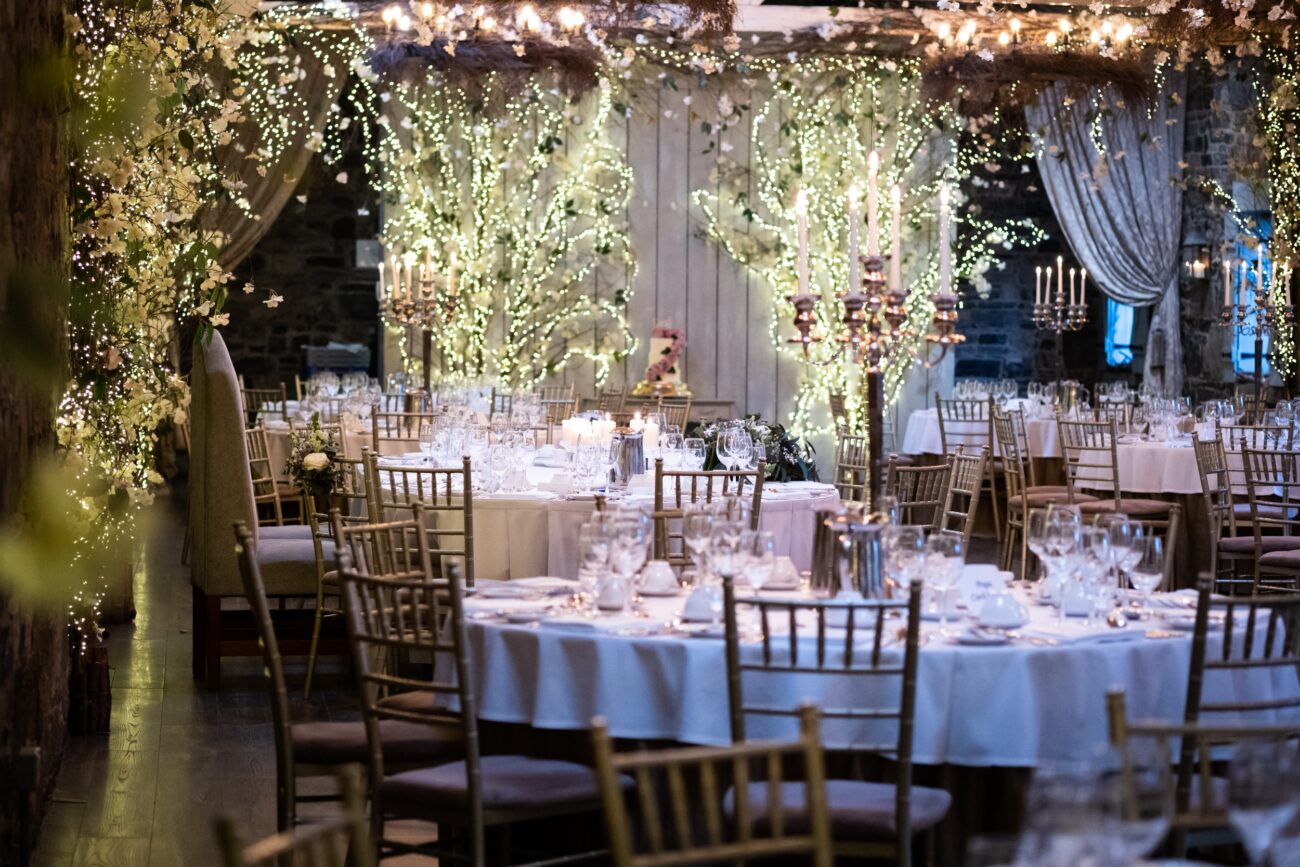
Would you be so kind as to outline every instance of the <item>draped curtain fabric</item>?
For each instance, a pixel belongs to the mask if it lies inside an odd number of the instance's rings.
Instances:
[[[1116,301],[1137,306],[1154,306],[1148,335],[1144,380],[1176,395],[1183,385],[1183,358],[1179,329],[1179,278],[1181,231],[1183,133],[1185,80],[1183,74],[1171,74],[1150,104],[1127,105],[1112,92],[1092,90],[1086,98],[1071,98],[1060,82],[1025,109],[1030,130],[1042,138],[1038,166],[1059,223],[1078,261],[1087,269],[1090,282]]]
[[[279,106],[298,104],[282,93],[275,103],[260,107],[234,131],[232,142],[223,150],[222,167],[227,176],[237,177],[245,186],[235,194],[247,200],[247,209],[228,199],[217,200],[200,213],[204,228],[223,232],[225,242],[219,254],[219,265],[228,270],[235,268],[250,252],[274,222],[318,151],[310,142],[318,142],[346,80],[349,66],[343,55],[310,50],[299,50],[296,65],[303,73],[281,86],[302,100],[303,111],[290,114],[277,110]],[[248,159],[270,134],[282,139],[277,160],[269,161]],[[279,130],[264,130],[265,124],[278,124]]]

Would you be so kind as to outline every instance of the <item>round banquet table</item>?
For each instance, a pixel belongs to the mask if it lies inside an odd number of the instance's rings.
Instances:
[[[1028,639],[992,647],[955,646],[936,635],[937,624],[925,623],[918,670],[914,757],[917,764],[1028,769],[1049,762],[1090,761],[1107,738],[1105,693],[1115,687],[1125,688],[1131,716],[1174,720],[1182,717],[1191,646],[1190,633],[1162,631],[1149,638],[1143,629],[1161,627],[1159,621],[1122,630],[1061,622],[1050,609],[1030,605],[1031,621],[1021,632]],[[629,613],[593,619],[555,614],[533,624],[517,625],[498,619],[501,611],[544,607],[556,600],[469,599],[466,604],[479,716],[486,720],[543,729],[586,730],[595,716],[603,717],[616,737],[718,745],[729,743],[724,647],[722,638],[687,636],[671,625],[683,602],[681,597],[646,599],[649,620]],[[751,700],[791,706],[808,699],[822,706],[872,706],[875,678],[793,675],[765,681],[766,695],[751,695]],[[1300,692],[1295,670],[1207,673],[1205,701],[1290,696]],[[832,749],[864,741],[863,721],[825,720],[822,741]],[[792,737],[794,722],[750,716],[747,737]],[[1162,594],[1168,605],[1190,615],[1194,594]],[[741,652],[759,654],[761,645],[750,643]],[[1213,655],[1221,637],[1211,634],[1209,652]],[[886,652],[902,653],[897,642]]]
[[[475,579],[503,580],[544,575],[571,578],[577,577],[580,554],[578,540],[581,525],[590,520],[594,507],[594,496],[565,495],[545,490],[493,494],[475,493],[473,502]],[[840,502],[833,485],[807,482],[765,483],[759,529],[775,533],[778,556],[789,556],[800,571],[811,569],[816,511],[838,508]],[[622,501],[650,509],[654,502],[648,475],[636,476]],[[464,529],[456,512],[429,512],[427,517],[440,529]],[[554,472],[546,467],[528,467],[527,474],[531,483],[546,486]]]

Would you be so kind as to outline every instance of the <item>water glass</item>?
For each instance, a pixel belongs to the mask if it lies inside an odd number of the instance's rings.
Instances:
[[[707,454],[707,449],[702,438],[694,437],[684,438],[682,447],[684,455],[685,468],[691,470],[703,470]]]
[[[753,587],[757,590],[761,589],[771,578],[775,570],[777,558],[777,543],[775,534],[769,531],[757,531],[750,534],[750,547],[748,554],[747,574]]]
[[[899,526],[891,529],[886,538],[886,565],[890,576],[898,587],[907,588],[916,580],[922,576],[926,558],[926,540],[924,528],[913,526]]]
[[[926,542],[924,562],[924,571],[927,587],[933,588],[937,598],[940,617],[940,635],[946,638],[950,636],[948,628],[948,609],[947,598],[951,590],[955,588],[961,576],[966,556],[966,543],[960,535],[935,532]]]
[[[1300,805],[1297,777],[1300,772],[1300,762],[1295,745],[1280,739],[1245,739],[1237,746],[1229,763],[1227,801],[1229,819],[1240,837],[1253,865],[1264,864],[1274,841],[1295,816]]]
[[[608,571],[610,555],[610,527],[602,522],[588,522],[581,526],[579,532],[579,548],[580,560],[578,573],[580,593],[585,602],[594,604],[597,580]]]

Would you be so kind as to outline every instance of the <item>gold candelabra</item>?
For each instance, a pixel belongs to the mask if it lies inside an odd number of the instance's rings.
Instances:
[[[1042,279],[1044,268],[1036,268],[1036,293],[1032,316],[1033,323],[1038,330],[1054,331],[1058,336],[1064,332],[1076,332],[1081,330],[1087,322],[1086,291],[1087,270],[1078,271],[1072,267],[1069,271],[1069,288],[1067,297],[1064,276],[1063,257],[1057,257],[1056,288],[1052,286],[1053,268],[1047,267],[1045,286]],[[1076,301],[1076,279],[1078,279],[1078,292]]]
[[[1226,258],[1224,264],[1225,294],[1219,321],[1220,326],[1254,337],[1254,394],[1257,405],[1263,395],[1263,344],[1265,336],[1273,334],[1280,326],[1294,325],[1294,307],[1289,302],[1289,291],[1284,292],[1286,304],[1271,298],[1271,279],[1267,281],[1263,265],[1267,250],[1261,243],[1254,273],[1256,278],[1253,290],[1247,290],[1246,277],[1250,273],[1243,264],[1241,270],[1241,285],[1236,295],[1240,303],[1232,303],[1233,295],[1231,281],[1232,270]],[[1290,266],[1286,265],[1282,285],[1289,288]]]
[[[868,430],[870,508],[875,511],[882,491],[884,466],[882,450],[884,361],[896,355],[917,333],[907,326],[908,314],[906,306],[910,292],[902,287],[888,288],[885,272],[890,257],[881,255],[859,256],[862,287],[837,294],[844,311],[841,321],[845,331],[833,339],[841,345],[823,364],[832,364],[845,354],[864,369],[865,408]],[[963,343],[966,338],[957,331],[958,298],[952,293],[936,293],[931,299],[935,309],[924,338],[927,349],[924,364],[928,367],[940,364],[950,347]],[[814,332],[818,322],[816,308],[823,296],[810,293],[785,296],[795,310],[793,323],[799,335],[789,339],[788,343],[801,344],[806,357],[812,344],[823,342],[825,337]],[[932,347],[938,347],[938,356],[931,357]]]

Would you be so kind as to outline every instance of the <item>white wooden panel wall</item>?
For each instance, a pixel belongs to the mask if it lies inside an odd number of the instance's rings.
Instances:
[[[611,373],[610,384],[633,386],[641,379],[648,364],[647,345],[651,328],[660,323],[684,328],[687,341],[682,374],[696,398],[732,400],[737,413],[750,412],[784,421],[792,405],[798,381],[798,365],[777,353],[770,336],[771,292],[764,282],[700,235],[689,198],[696,189],[717,189],[716,163],[723,151],[719,144],[708,147],[718,134],[704,132],[700,122],[716,118],[698,113],[713,100],[698,100],[703,105],[688,105],[682,97],[692,95],[683,82],[681,91],[660,90],[637,102],[623,129],[615,132],[615,141],[625,142],[635,184],[628,211],[631,240],[638,264],[629,311],[630,324],[641,345],[627,362]],[[749,113],[721,136],[731,147],[727,157],[745,165],[751,157]],[[581,393],[594,394],[594,371],[589,363],[571,368],[566,377]]]

